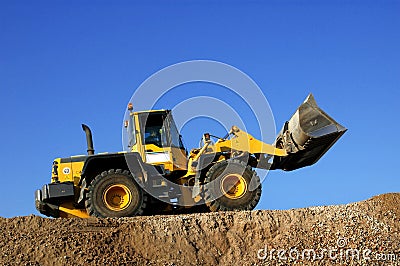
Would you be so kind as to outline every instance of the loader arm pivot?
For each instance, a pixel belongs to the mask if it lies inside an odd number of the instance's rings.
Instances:
[[[285,149],[281,149],[274,146],[261,141],[244,131],[240,129],[236,126],[233,126],[229,134],[234,136],[231,139],[227,140],[220,139],[215,143],[215,147],[217,152],[221,152],[231,150],[231,149],[236,151],[247,152],[251,154],[266,154],[280,156],[287,156],[287,153]]]

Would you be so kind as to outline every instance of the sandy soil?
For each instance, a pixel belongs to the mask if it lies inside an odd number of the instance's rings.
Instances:
[[[116,219],[52,219],[35,216],[8,218],[0,218],[0,265],[172,265],[291,265],[295,264],[312,265],[400,265],[400,193],[391,193],[377,196],[365,201],[345,205],[318,207],[280,211],[263,210],[244,212],[224,212],[168,216],[139,217]]]

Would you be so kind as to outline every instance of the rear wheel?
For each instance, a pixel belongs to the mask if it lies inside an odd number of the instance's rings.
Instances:
[[[140,186],[138,185],[129,171],[118,169],[116,170],[113,169],[103,172],[94,179],[89,185],[85,203],[87,211],[91,216],[102,217],[125,217],[138,215],[142,214],[146,206],[147,200],[147,196]]]
[[[212,166],[206,175],[204,190],[204,194],[207,205],[211,211],[249,210],[254,209],[258,202],[261,196],[261,187],[260,180],[255,171],[253,171],[251,167],[238,160],[224,160],[226,161],[219,162]]]

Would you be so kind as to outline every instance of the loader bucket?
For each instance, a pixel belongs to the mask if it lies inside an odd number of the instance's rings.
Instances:
[[[310,94],[304,102],[299,107],[290,120],[286,122],[283,128],[277,137],[275,144],[276,148],[281,148],[286,150],[288,155],[283,157],[275,156],[272,164],[271,169],[281,169],[289,171],[312,165],[318,161],[330,148],[347,130],[346,128],[341,125],[319,108],[312,94]]]

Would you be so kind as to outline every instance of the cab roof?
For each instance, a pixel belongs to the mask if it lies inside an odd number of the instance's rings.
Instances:
[[[164,113],[168,113],[172,110],[165,109],[161,109],[159,110],[154,110],[138,111],[134,112],[135,115],[139,114],[148,113],[157,113],[155,112]]]

